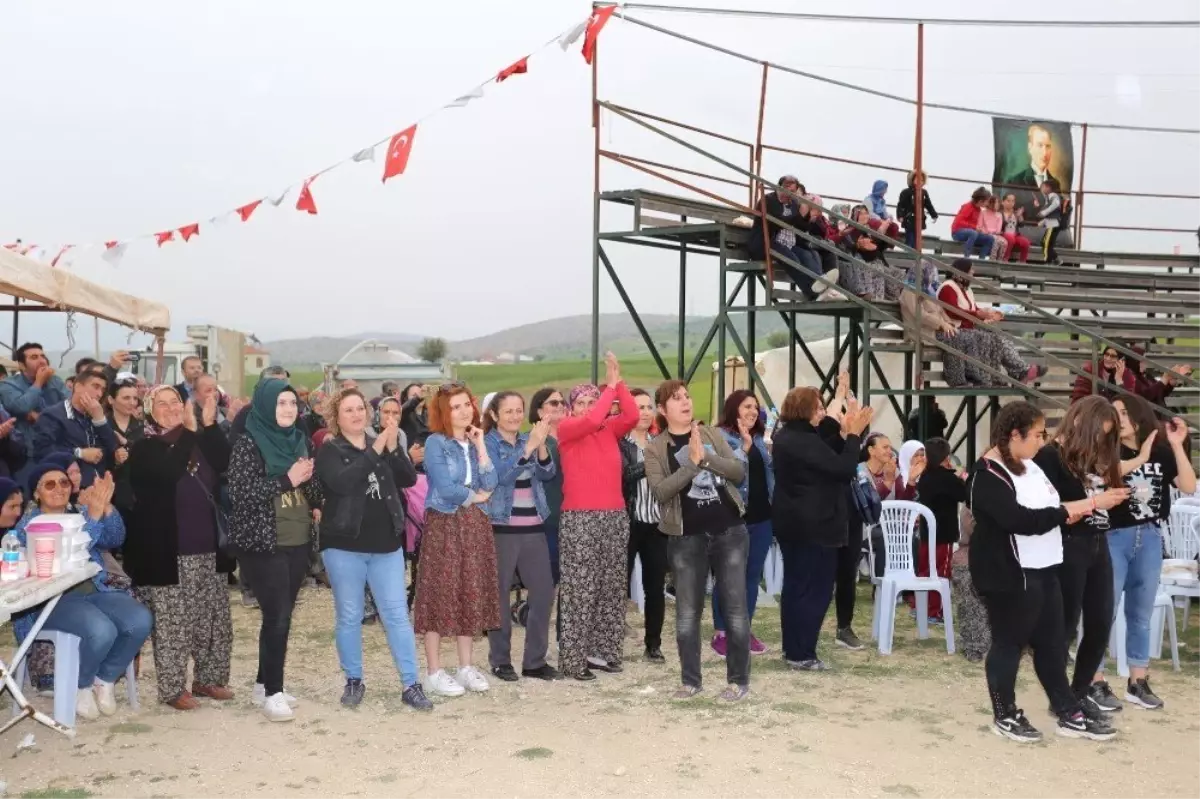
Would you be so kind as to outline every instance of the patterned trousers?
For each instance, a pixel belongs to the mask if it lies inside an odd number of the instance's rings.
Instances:
[[[561,516],[559,535],[561,577],[559,615],[561,622],[558,668],[565,674],[573,676],[586,669],[588,656],[595,656],[610,662],[621,662],[628,585],[626,567],[630,520],[624,510],[616,511],[564,511]]]
[[[980,361],[994,370],[1003,371],[1016,380],[1024,378],[1029,366],[1021,356],[1014,343],[990,331],[973,328],[959,330],[955,336],[949,336],[941,331],[936,334],[937,339],[962,354]],[[979,385],[994,385],[1000,383],[999,378],[948,352],[942,351],[945,382],[952,387],[961,387],[971,383]]]
[[[225,576],[216,572],[216,555],[210,554],[178,556],[179,581],[177,585],[141,587],[137,589],[138,598],[155,614],[152,640],[159,702],[170,702],[191,687],[186,680],[189,655],[195,661],[194,678],[198,684],[227,686],[230,678],[233,635],[231,615]]]

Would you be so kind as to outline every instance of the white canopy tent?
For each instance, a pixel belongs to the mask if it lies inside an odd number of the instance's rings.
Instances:
[[[74,311],[162,337],[170,327],[169,309],[163,304],[126,294],[82,278],[66,269],[54,268],[5,248],[0,248],[0,293],[41,304],[47,307],[64,311]]]

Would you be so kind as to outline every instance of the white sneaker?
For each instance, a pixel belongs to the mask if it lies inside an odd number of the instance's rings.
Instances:
[[[466,666],[458,670],[456,677],[457,682],[472,692],[486,692],[490,687],[488,682],[480,671],[475,666]]]
[[[286,722],[294,720],[294,714],[292,709],[286,700],[286,695],[281,692],[267,696],[262,706],[262,711],[268,720],[274,722]]]
[[[106,716],[111,716],[115,714],[117,710],[113,683],[109,683],[96,678],[92,690],[95,696],[96,705],[100,713]]]
[[[429,688],[431,693],[443,696],[452,697],[462,696],[465,692],[465,688],[443,669],[439,670],[429,675]]]
[[[77,690],[76,708],[76,715],[80,718],[91,721],[99,718],[100,712],[97,706],[94,691],[90,688],[85,688]]]
[[[253,689],[252,696],[252,701],[255,705],[262,707],[267,697],[264,684],[256,683]],[[294,708],[298,706],[298,699],[285,691],[281,693],[289,707]]]

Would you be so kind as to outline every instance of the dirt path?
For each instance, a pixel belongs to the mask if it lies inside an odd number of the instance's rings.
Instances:
[[[1034,724],[1049,735],[1042,745],[1017,745],[991,734],[981,668],[946,653],[940,637],[918,643],[905,615],[892,657],[836,650],[822,641],[837,671],[820,675],[790,673],[778,657],[778,618],[775,610],[762,610],[754,628],[774,652],[754,660],[753,695],[735,707],[712,700],[724,682],[724,663],[710,656],[705,659],[706,698],[678,705],[667,698],[678,682],[677,659],[669,647],[666,667],[639,662],[640,638],[626,641],[631,658],[623,675],[603,675],[595,682],[494,684],[490,693],[438,702],[434,713],[417,715],[404,707],[381,628],[366,628],[366,700],[357,712],[338,706],[342,681],[332,641],[332,612],[329,592],[305,588],[294,624],[288,687],[303,703],[293,724],[270,724],[247,702],[253,677],[257,612],[235,607],[235,683],[240,699],[184,714],[154,705],[152,659],[145,658],[141,712],[83,724],[75,741],[38,731],[36,750],[21,752],[0,769],[10,795],[59,796],[546,796],[785,796],[826,795],[913,797],[950,796],[1193,796],[1200,781],[1196,628],[1188,629],[1183,673],[1156,672],[1155,688],[1169,705],[1163,714],[1127,710],[1115,717],[1122,734],[1108,745],[1058,738],[1027,660],[1023,667],[1018,697]],[[26,724],[0,741],[11,752],[30,727]],[[860,604],[860,627],[869,628],[870,606]],[[477,644],[477,662],[485,662],[485,648]]]

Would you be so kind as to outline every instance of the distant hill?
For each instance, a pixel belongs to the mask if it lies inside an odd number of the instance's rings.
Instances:
[[[501,330],[485,336],[449,343],[450,356],[457,360],[474,360],[494,357],[504,353],[516,355],[541,356],[549,360],[585,359],[590,352],[591,318],[588,314],[551,319]],[[389,333],[375,331],[344,337],[317,337],[264,342],[264,347],[270,351],[273,362],[297,367],[336,362],[354,345],[367,338],[375,338],[412,355],[423,336],[404,333]],[[600,334],[602,347],[621,355],[640,355],[649,352],[630,315],[613,313],[600,315]],[[677,335],[678,316],[653,314],[642,316],[642,321],[661,353],[674,352]],[[691,352],[699,348],[712,322],[712,317],[687,317],[685,324],[685,350]],[[776,315],[759,314],[756,333],[760,350],[769,334],[786,328]],[[831,327],[826,320],[807,320],[797,319],[798,330],[802,336],[825,336]],[[744,319],[738,319],[738,332],[745,336]]]

